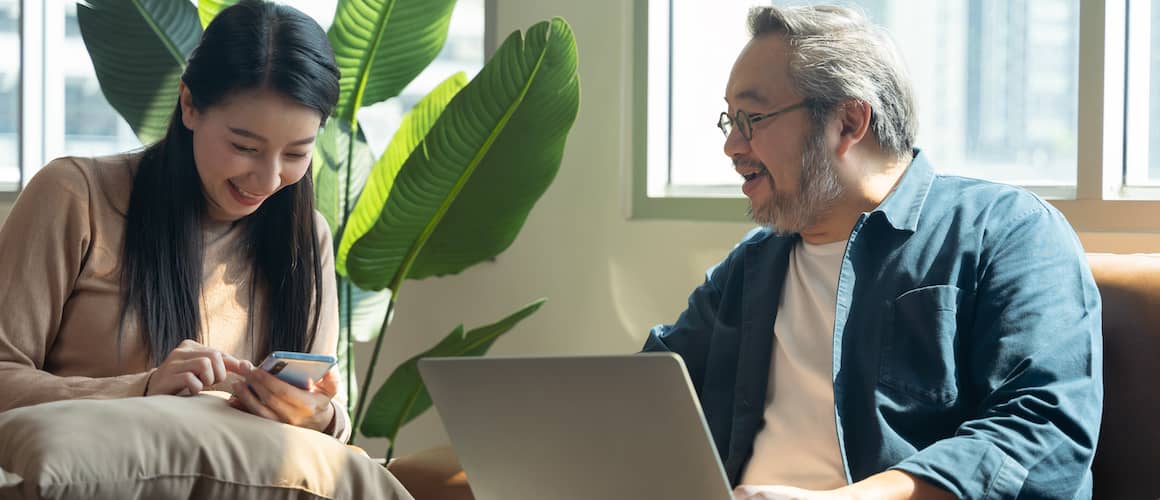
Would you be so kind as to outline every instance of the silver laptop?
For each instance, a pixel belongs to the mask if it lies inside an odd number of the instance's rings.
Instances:
[[[482,500],[558,499],[563,500],[633,500],[662,498],[668,500],[729,500],[733,496],[682,360],[672,353],[607,356],[550,357],[428,358],[419,361],[418,367],[466,473],[475,498]]]

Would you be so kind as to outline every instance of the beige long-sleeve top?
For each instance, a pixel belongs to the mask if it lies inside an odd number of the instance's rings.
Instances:
[[[0,230],[0,411],[56,400],[87,398],[117,398],[143,395],[149,374],[148,353],[135,321],[127,317],[120,346],[117,339],[122,305],[121,252],[130,192],[139,154],[98,158],[59,158],[45,167],[25,186]],[[251,265],[239,244],[245,233],[243,223],[205,223],[202,228],[204,245],[200,343],[258,364],[265,322],[256,313],[251,336],[250,311],[260,311],[261,294],[256,294],[259,304],[250,303]],[[339,331],[331,236],[324,219],[318,214],[324,297],[313,352],[335,355]],[[350,436],[349,418],[345,410],[345,390],[341,388],[335,400],[335,436],[344,441]]]

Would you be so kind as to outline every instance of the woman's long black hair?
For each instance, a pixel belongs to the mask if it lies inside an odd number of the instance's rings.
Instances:
[[[183,339],[201,340],[200,302],[203,253],[201,225],[207,204],[194,160],[192,134],[183,124],[180,102],[171,118],[165,137],[145,150],[133,182],[124,239],[122,273],[123,297],[122,326],[130,311],[135,311],[142,337],[147,344],[151,365],[158,366]],[[336,105],[339,93],[339,71],[325,33],[315,21],[293,8],[257,0],[245,0],[222,11],[207,27],[181,78],[192,96],[193,108],[206,110],[241,90],[272,89],[307,107],[317,110],[324,121]],[[274,350],[309,351],[318,327],[322,296],[322,271],[315,219],[311,168],[299,181],[270,196],[254,213],[246,217],[246,247],[252,260],[254,279],[250,289],[264,292],[265,309],[251,312],[251,326],[255,314],[264,314],[267,330],[265,352]]]

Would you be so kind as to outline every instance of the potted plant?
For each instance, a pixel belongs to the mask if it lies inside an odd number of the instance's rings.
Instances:
[[[497,322],[467,331],[460,325],[430,348],[400,365],[368,400],[367,395],[398,294],[406,281],[453,274],[495,257],[511,245],[533,207],[557,174],[567,136],[580,106],[575,39],[566,21],[556,18],[510,34],[470,83],[462,72],[451,76],[412,107],[382,155],[374,159],[358,120],[359,109],[397,96],[439,53],[445,41],[455,0],[339,0],[329,36],[341,69],[341,96],[336,110],[316,140],[313,171],[318,209],[324,214],[334,234],[341,323],[340,355],[350,391],[354,388],[353,344],[374,339],[371,361],[363,375],[361,395],[349,394],[356,434],[389,438],[389,459],[400,428],[432,405],[416,369],[416,360],[425,356],[467,356],[484,354],[495,340],[542,306],[545,299],[535,300]],[[87,0],[78,3],[78,22],[104,95],[145,144],[161,137],[177,97],[179,75],[204,26],[221,10],[237,0],[200,0],[197,5],[177,0]]]

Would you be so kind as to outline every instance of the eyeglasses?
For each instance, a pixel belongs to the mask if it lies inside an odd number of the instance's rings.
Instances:
[[[727,112],[721,112],[717,125],[726,137],[728,137],[735,123],[741,134],[747,141],[751,139],[753,124],[763,120],[770,119],[787,112],[807,106],[809,103],[806,99],[795,104],[764,114],[752,115],[740,110],[736,111],[735,116],[731,118]]]

